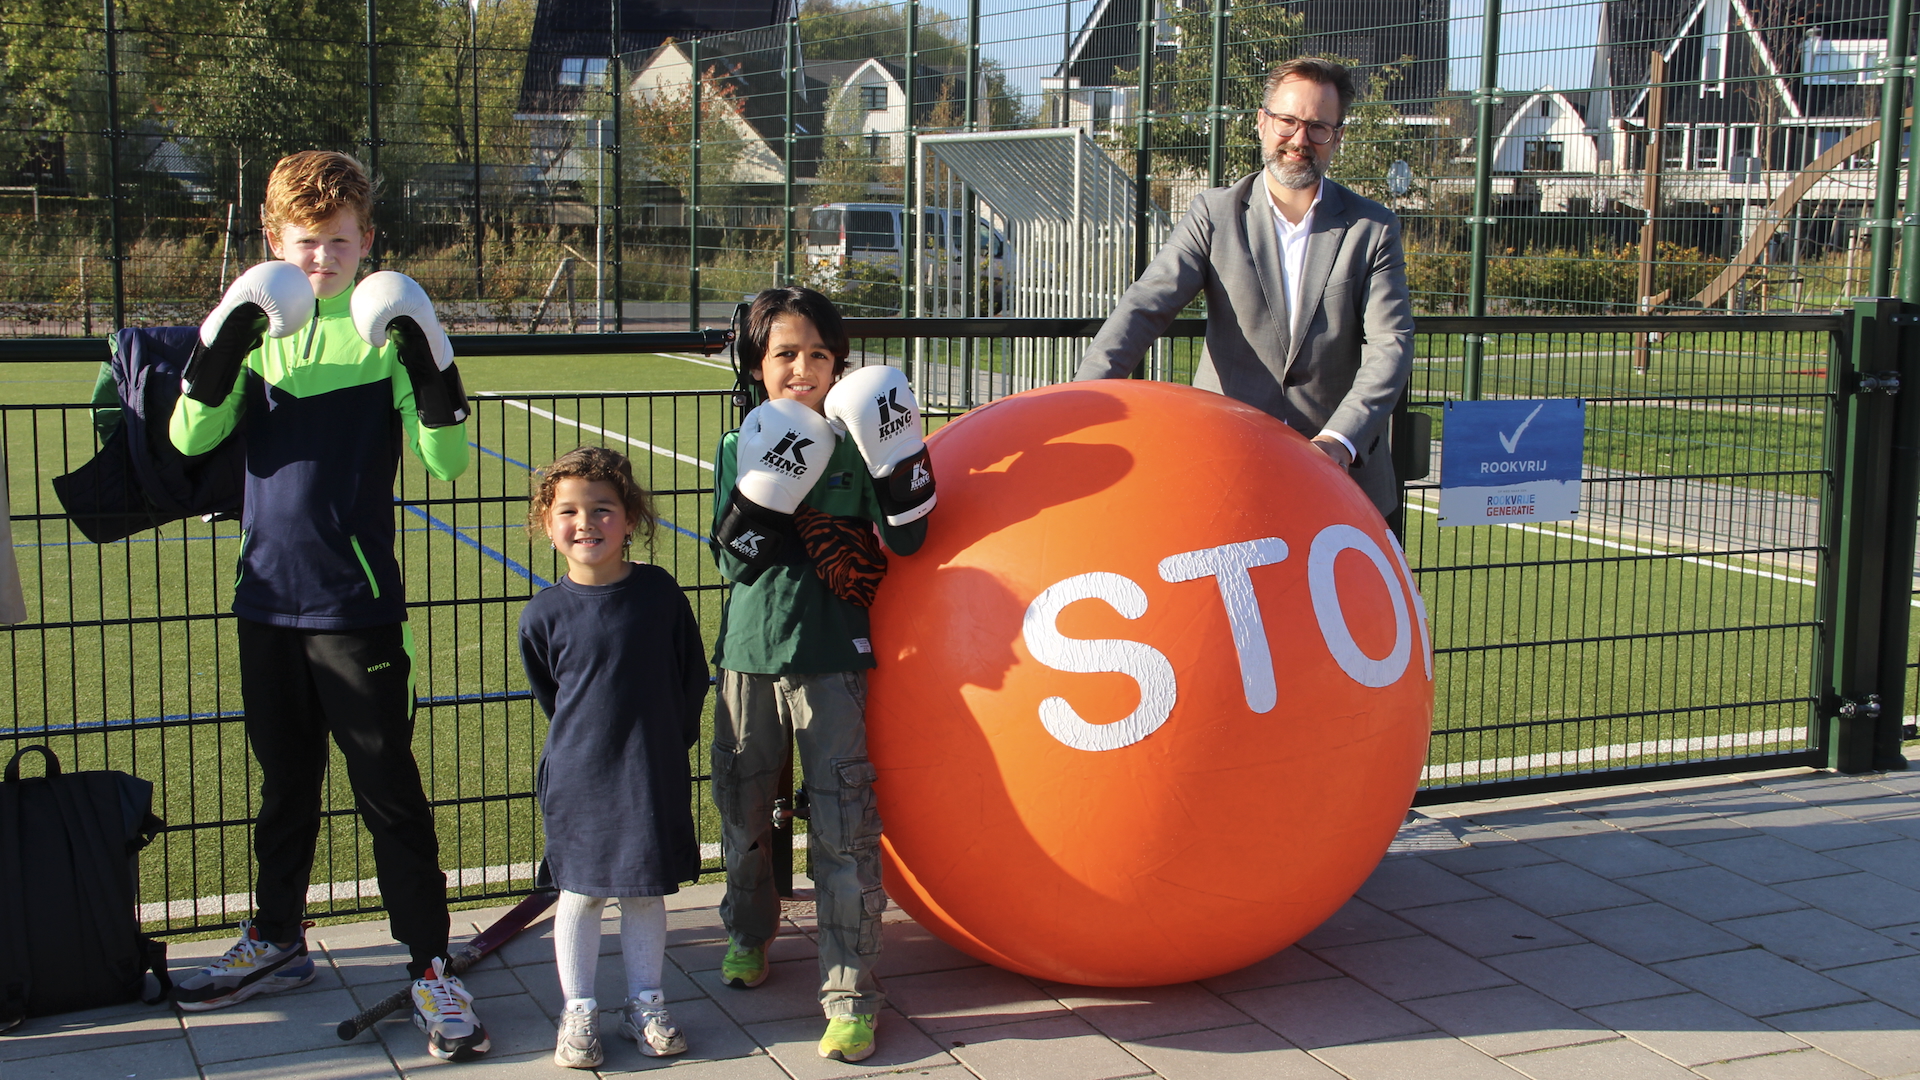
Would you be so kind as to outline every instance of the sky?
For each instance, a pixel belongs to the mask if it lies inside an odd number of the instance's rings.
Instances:
[[[1589,82],[1600,7],[1599,2],[1573,3],[1545,0],[1507,0],[1501,16],[1499,87],[1530,92],[1548,84],[1558,89],[1583,88]],[[983,56],[1002,62],[1015,89],[1037,97],[1041,78],[1052,74],[1070,40],[1094,8],[1095,0],[981,0]],[[1479,83],[1484,0],[1451,0],[1450,78],[1453,89],[1471,90]],[[966,0],[924,0],[922,10],[927,16],[937,12],[965,19]]]

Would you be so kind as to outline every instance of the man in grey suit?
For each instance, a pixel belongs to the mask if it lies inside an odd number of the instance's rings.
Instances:
[[[1317,57],[1284,62],[1270,75],[1257,123],[1265,169],[1230,186],[1204,191],[1143,275],[1128,289],[1081,359],[1077,380],[1129,376],[1180,309],[1204,290],[1208,313],[1205,350],[1192,382],[1255,406],[1306,435],[1348,473],[1397,528],[1398,488],[1388,444],[1389,417],[1410,375],[1413,331],[1399,223],[1392,211],[1326,178],[1355,90],[1345,67]]]

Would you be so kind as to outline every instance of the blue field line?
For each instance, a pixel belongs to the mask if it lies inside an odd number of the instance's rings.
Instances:
[[[543,588],[550,586],[552,582],[540,576],[502,552],[471,537],[461,530],[412,505],[402,504],[407,511],[425,520],[435,529],[450,534],[462,543],[479,551]]]
[[[527,471],[531,473],[537,471],[534,467],[506,456],[470,440],[469,445],[480,452]],[[674,532],[703,543],[708,542],[708,537],[686,529],[667,519],[659,518],[657,522]]]

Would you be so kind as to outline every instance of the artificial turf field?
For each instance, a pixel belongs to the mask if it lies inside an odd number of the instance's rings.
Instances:
[[[1418,502],[1408,515],[1407,549],[1429,609],[1437,655],[1432,784],[1804,746],[1816,613],[1810,572],[1789,556],[1699,557],[1685,530],[1581,526],[1439,528]],[[404,459],[397,514],[420,669],[417,743],[429,796],[438,802],[444,863],[463,895],[495,893],[526,877],[539,849],[537,814],[528,796],[545,722],[525,697],[513,630],[521,603],[562,569],[524,530],[527,479],[531,470],[581,442],[603,442],[630,454],[642,482],[658,493],[662,525],[649,552],[686,586],[710,637],[723,593],[703,543],[712,475],[705,462],[732,418],[724,363],[669,356],[468,359],[461,362],[475,401],[469,471],[453,484],[429,482],[413,458]],[[157,783],[160,812],[174,827],[143,856],[143,897],[161,926],[221,926],[245,914],[254,783],[242,733],[229,603],[237,523],[178,523],[121,543],[91,545],[61,519],[46,480],[85,461],[94,448],[86,401],[95,373],[85,365],[0,365],[15,544],[30,608],[30,627],[9,633],[9,662],[0,669],[13,705],[14,744],[47,741],[71,766],[125,768]],[[1819,463],[1817,430],[1800,410],[1743,416],[1623,403],[1589,406],[1589,463],[1651,470],[1665,453],[1667,475],[1752,471],[1752,459],[1796,464],[1766,481],[1784,497],[1804,488]],[[346,883],[334,907],[366,904],[356,884],[375,876],[340,768],[314,881]],[[1562,364],[1551,381],[1532,352],[1496,370],[1504,393],[1608,395],[1589,369],[1602,359]],[[1416,386],[1442,384],[1455,361],[1439,354],[1416,374]],[[707,844],[719,826],[702,787],[697,821]],[[1680,358],[1667,357],[1666,380],[1686,377]],[[1578,349],[1618,365],[1619,349]],[[1702,374],[1697,394],[1728,387]],[[706,743],[690,759],[705,774]]]

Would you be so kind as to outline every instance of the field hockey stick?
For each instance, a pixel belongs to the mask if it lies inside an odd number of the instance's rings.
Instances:
[[[450,957],[445,973],[458,976],[516,935],[546,911],[557,900],[558,890],[542,889],[531,893],[484,931],[465,944]],[[412,988],[410,983],[350,1019],[342,1021],[335,1031],[341,1040],[351,1040],[406,1004]]]

